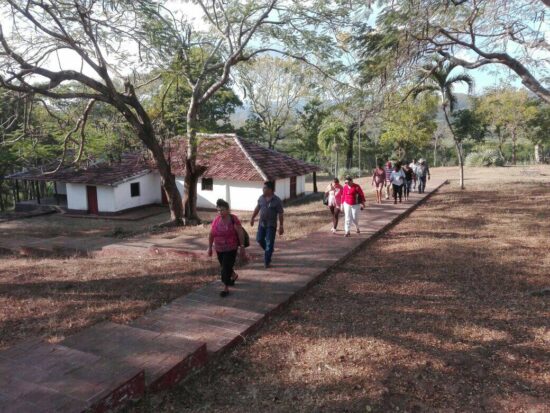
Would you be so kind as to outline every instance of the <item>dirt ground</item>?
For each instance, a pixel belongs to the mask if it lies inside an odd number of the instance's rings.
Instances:
[[[0,350],[24,339],[38,336],[54,342],[103,320],[109,320],[123,323],[138,317],[148,311],[217,279],[218,271],[214,261],[197,262],[160,258],[98,257],[92,258],[28,258],[0,254]],[[51,215],[0,223],[0,239],[15,242],[16,238],[32,237],[49,238],[61,235],[87,237],[112,236],[125,237],[131,234],[146,233],[155,225],[167,220],[167,214],[161,214],[138,221],[127,221],[65,217],[61,215]],[[329,222],[330,216],[319,198],[289,206],[286,211],[286,225],[287,233],[282,239],[296,239],[318,229]],[[207,237],[209,224],[203,226],[157,230],[170,236],[175,232]],[[201,211],[201,217],[206,220],[212,220],[216,213],[211,211]],[[244,223],[249,220],[250,213],[239,214]],[[252,238],[256,231],[245,224]]]
[[[260,329],[255,336],[172,391],[148,398],[130,410],[134,412],[501,412],[550,412],[550,295],[545,291],[550,285],[550,167],[519,168],[467,169],[466,191],[461,191],[454,180],[457,175],[455,168],[434,169],[431,174],[454,179],[425,204],[387,233],[365,247]]]

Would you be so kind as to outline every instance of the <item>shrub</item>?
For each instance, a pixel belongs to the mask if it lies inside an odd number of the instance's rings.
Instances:
[[[505,166],[505,159],[502,157],[497,149],[484,149],[477,152],[472,152],[466,156],[465,161],[465,165],[468,166],[488,167],[491,166]]]
[[[343,178],[344,177],[349,175],[350,176],[353,178],[357,178],[361,176],[362,174],[362,172],[356,167],[354,167],[349,169],[345,168],[341,168],[339,171],[339,177]]]

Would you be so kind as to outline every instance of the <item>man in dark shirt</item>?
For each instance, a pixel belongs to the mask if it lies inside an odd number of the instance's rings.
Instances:
[[[266,269],[270,266],[274,249],[274,245],[277,229],[277,218],[279,222],[279,235],[283,236],[284,232],[283,222],[284,224],[284,212],[282,202],[280,198],[274,194],[274,182],[268,181],[264,183],[263,194],[258,200],[258,204],[255,209],[250,222],[252,227],[258,214],[260,215],[256,240],[265,252],[264,257],[264,262]]]

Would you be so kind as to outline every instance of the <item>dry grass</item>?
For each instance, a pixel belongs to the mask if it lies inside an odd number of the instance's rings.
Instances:
[[[518,168],[467,170],[467,191],[460,191],[454,183],[445,187],[427,203],[375,242],[365,247],[265,326],[252,338],[175,390],[146,400],[131,410],[143,412],[429,412],[548,412],[550,404],[550,314],[547,297],[530,294],[550,285],[550,169],[546,166],[529,175]],[[456,170],[433,170],[433,176],[445,173],[455,174]]]
[[[0,349],[30,337],[41,337],[54,342],[103,320],[125,323],[206,283],[216,279],[216,272],[211,262],[187,262],[179,260],[152,258],[106,258],[34,259],[0,256]]]

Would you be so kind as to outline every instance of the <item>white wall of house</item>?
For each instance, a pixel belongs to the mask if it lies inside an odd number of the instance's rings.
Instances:
[[[88,207],[87,200],[86,185],[82,184],[75,184],[67,183],[66,187],[67,193],[67,208],[71,210],[82,210],[86,211]]]
[[[229,186],[229,196],[231,208],[235,210],[248,211],[253,211],[257,204],[258,199],[262,194],[263,182],[226,181]]]
[[[281,199],[284,200],[290,198],[290,178],[283,178],[285,179],[280,179],[276,180],[275,194]]]
[[[221,198],[227,201],[233,210],[252,211],[256,207],[258,198],[262,194],[263,182],[254,182],[230,180],[222,180],[213,178],[213,190],[202,190],[202,181],[199,180],[197,191],[197,206],[200,208],[215,208],[217,200]],[[184,177],[176,177],[176,183],[182,197],[184,194]]]
[[[101,212],[116,212],[117,208],[115,194],[115,188],[109,186],[101,185],[97,185],[97,194],[98,210],[101,214]]]
[[[114,193],[115,207],[114,211],[120,211],[131,208],[162,202],[161,193],[161,188],[160,175],[156,173],[149,173],[149,174],[126,181],[114,187]],[[132,197],[131,194],[131,183],[139,183],[140,191],[140,195]],[[101,203],[99,207],[100,212],[109,210],[102,210]]]
[[[306,181],[306,176],[304,175],[302,176],[297,177],[297,195],[300,195],[305,193]]]

